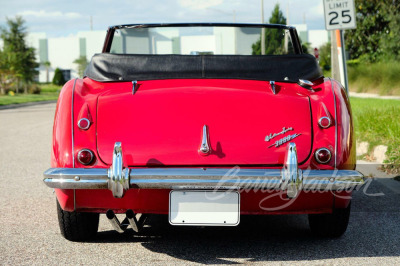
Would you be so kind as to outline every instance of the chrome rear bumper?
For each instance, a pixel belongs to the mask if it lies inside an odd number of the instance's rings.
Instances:
[[[121,143],[116,143],[114,149],[113,164],[109,169],[103,168],[94,168],[90,169],[80,168],[50,168],[44,172],[44,183],[51,188],[70,189],[110,189],[116,198],[121,198],[129,188],[166,189],[182,188],[189,189],[262,189],[266,190],[278,189],[287,191],[288,197],[292,198],[297,196],[299,190],[350,190],[362,185],[364,181],[363,175],[357,171],[351,170],[298,170],[296,147],[294,143],[288,143],[284,167],[280,169],[252,169],[235,167],[229,168],[123,168]]]

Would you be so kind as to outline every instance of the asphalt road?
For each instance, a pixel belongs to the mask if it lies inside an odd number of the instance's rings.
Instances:
[[[310,234],[306,216],[285,216],[243,217],[239,227],[223,228],[191,228],[173,227],[168,224],[166,216],[151,216],[147,226],[139,236],[134,236],[131,231],[121,235],[112,230],[111,226],[102,214],[98,237],[95,242],[85,243],[70,242],[62,238],[59,232],[56,213],[55,196],[42,182],[42,172],[50,166],[51,135],[55,104],[42,104],[0,111],[0,264],[131,264],[135,263],[154,264],[177,264],[199,263],[212,264],[261,263],[284,264],[288,263],[309,264],[400,264],[400,183],[383,177],[374,179],[365,191],[357,191],[354,195],[349,228],[344,236],[336,240],[315,238]],[[361,170],[368,174],[368,166],[362,166]]]

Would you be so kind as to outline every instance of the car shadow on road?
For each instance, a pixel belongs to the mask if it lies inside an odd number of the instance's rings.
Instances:
[[[240,225],[236,227],[179,227],[169,225],[167,215],[150,215],[147,225],[139,235],[134,235],[132,229],[121,235],[113,231],[104,231],[99,233],[96,242],[134,242],[139,243],[145,248],[153,252],[165,254],[178,259],[193,262],[211,264],[234,264],[239,262],[264,261],[292,261],[330,259],[352,257],[400,256],[400,209],[398,205],[400,201],[400,196],[378,182],[373,182],[369,188],[368,194],[374,194],[381,193],[380,196],[369,196],[362,190],[355,192],[353,200],[353,207],[348,230],[341,238],[333,239],[324,239],[313,236],[309,229],[306,215],[266,216],[242,216]]]

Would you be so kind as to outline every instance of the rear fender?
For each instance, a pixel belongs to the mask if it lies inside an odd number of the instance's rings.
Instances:
[[[354,135],[353,122],[350,101],[344,88],[339,82],[333,80],[333,86],[335,94],[336,100],[337,122],[337,150],[336,165],[337,169],[341,169],[354,170],[356,166],[356,157]]]
[[[51,167],[70,168],[74,167],[74,161],[72,149],[73,142],[72,137],[72,107],[73,91],[78,79],[74,79],[67,82],[63,87],[60,93],[57,104],[55,114],[53,128],[53,134],[51,158]],[[74,190],[69,190],[55,189],[56,195],[62,209],[69,211],[74,211]]]

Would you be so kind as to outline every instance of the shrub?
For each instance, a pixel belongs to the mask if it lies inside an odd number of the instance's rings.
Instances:
[[[400,62],[394,61],[386,61],[384,62],[371,63],[359,62],[360,63],[354,62],[352,64],[348,64],[348,74],[350,86],[351,87],[359,92],[372,92],[377,93],[383,95],[400,95]]]
[[[65,84],[66,82],[63,75],[61,70],[58,68],[56,68],[52,83],[56,85],[60,85],[61,86]]]
[[[28,93],[31,94],[40,94],[41,92],[41,87],[37,84],[32,84],[30,85],[29,85],[28,89]]]

